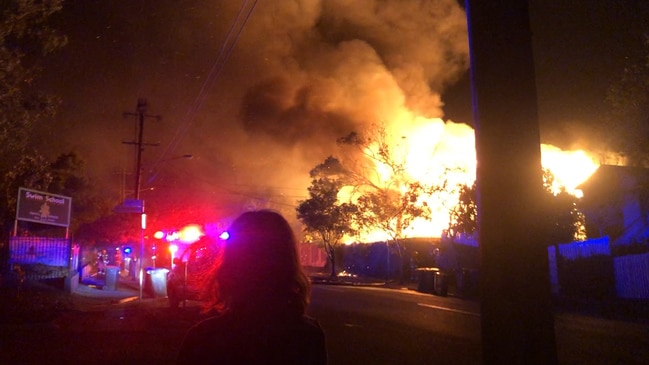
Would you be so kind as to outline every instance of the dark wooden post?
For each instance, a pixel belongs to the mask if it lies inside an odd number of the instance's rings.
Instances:
[[[477,158],[477,188],[478,222],[481,268],[481,316],[483,364],[556,364],[557,360],[550,286],[542,200],[542,173],[540,155],[540,136],[537,113],[535,78],[527,0],[504,0],[498,1],[466,0],[471,59],[471,70]]]

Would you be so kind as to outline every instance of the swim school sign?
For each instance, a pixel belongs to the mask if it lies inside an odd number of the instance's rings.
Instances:
[[[40,223],[65,227],[69,227],[70,222],[71,204],[71,198],[65,196],[47,193],[23,188],[19,188],[17,207],[16,219],[20,220]]]

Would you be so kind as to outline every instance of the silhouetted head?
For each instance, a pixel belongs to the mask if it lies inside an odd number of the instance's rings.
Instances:
[[[229,236],[217,261],[211,285],[211,293],[214,297],[213,306],[219,310],[246,311],[266,311],[271,310],[288,311],[303,314],[307,307],[310,287],[307,278],[304,274],[299,263],[295,235],[285,218],[275,211],[261,210],[243,213],[232,224],[228,230]]]

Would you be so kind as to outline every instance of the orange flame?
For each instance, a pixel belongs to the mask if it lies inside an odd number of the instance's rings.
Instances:
[[[462,185],[472,185],[476,178],[475,132],[469,125],[449,121],[445,122],[440,118],[428,119],[416,117],[409,123],[394,123],[391,130],[387,130],[388,143],[398,159],[402,159],[405,169],[404,178],[408,181],[415,181],[431,186],[440,186],[446,181],[447,190],[434,195],[421,197],[420,202],[426,202],[433,212],[430,220],[416,219],[408,230],[403,235],[407,237],[440,237],[443,231],[448,228],[450,211],[458,202],[457,186]],[[586,151],[564,151],[552,145],[541,144],[542,166],[550,170],[555,176],[553,192],[558,193],[562,188],[579,197],[578,186],[592,175],[599,165]],[[378,178],[378,185],[390,181],[392,171],[387,167],[377,162],[375,168]],[[376,231],[359,238],[361,242],[374,242],[390,239],[384,232]],[[369,151],[378,152],[378,145],[370,145]],[[341,194],[348,196],[349,190]],[[349,244],[355,239],[346,240]]]

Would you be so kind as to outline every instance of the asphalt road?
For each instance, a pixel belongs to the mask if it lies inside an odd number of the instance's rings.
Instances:
[[[314,290],[312,312],[321,322],[328,336],[331,364],[476,364],[480,363],[480,320],[478,303],[451,297],[440,297],[409,291],[377,288],[321,286]],[[614,364],[646,364],[649,357],[649,326],[645,323],[637,323],[599,318],[576,313],[563,312],[555,315],[555,332],[558,356],[561,364],[607,365]]]
[[[331,364],[476,364],[480,362],[480,332],[477,303],[450,297],[438,297],[409,290],[401,290],[360,287],[320,286],[315,288],[310,312],[320,321],[326,333]]]
[[[361,364],[480,364],[480,325],[479,308],[477,303],[452,297],[439,297],[410,290],[322,285],[315,285],[309,313],[318,318],[326,333],[331,365]],[[192,304],[178,313],[169,312],[164,298],[138,300],[79,297],[75,295],[75,301],[81,300],[82,304],[61,312],[54,319],[31,324],[19,323],[5,323],[0,326],[0,364],[66,364],[75,363],[108,364],[173,364],[181,340],[187,328],[200,319],[198,308]],[[649,329],[645,324],[608,320],[580,315],[563,313],[556,316],[557,345],[561,364],[644,364],[649,356]]]

